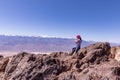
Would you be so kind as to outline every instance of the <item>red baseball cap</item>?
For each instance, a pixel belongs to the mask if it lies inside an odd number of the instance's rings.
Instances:
[[[77,35],[76,38],[80,39],[82,37],[79,35]]]

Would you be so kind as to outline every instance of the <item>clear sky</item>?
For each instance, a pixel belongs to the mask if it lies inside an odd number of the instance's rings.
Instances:
[[[120,35],[119,37],[120,29],[120,0],[0,0],[0,34],[11,35],[20,35],[39,36],[44,36],[69,38],[73,38],[77,35],[75,34],[80,34],[84,40],[103,41],[108,41],[120,43]]]

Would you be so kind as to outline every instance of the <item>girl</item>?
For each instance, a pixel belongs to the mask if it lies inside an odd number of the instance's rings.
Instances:
[[[75,40],[74,41],[76,45],[76,47],[72,48],[72,53],[71,51],[70,55],[76,54],[81,47],[81,44],[82,40],[80,35],[77,35]]]

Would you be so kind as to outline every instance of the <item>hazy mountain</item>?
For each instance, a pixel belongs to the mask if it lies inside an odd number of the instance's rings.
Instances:
[[[41,52],[45,52],[58,51],[69,51],[71,48],[75,46],[74,41],[74,39],[60,38],[52,38],[38,37],[34,37],[30,36],[32,37],[24,36],[8,36],[0,35],[0,51],[26,51],[39,52],[37,51]],[[84,47],[90,44],[95,43],[94,41],[84,41],[83,39],[82,46],[83,47]]]

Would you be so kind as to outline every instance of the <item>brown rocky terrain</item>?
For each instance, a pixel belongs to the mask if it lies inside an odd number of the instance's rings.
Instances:
[[[50,54],[32,54],[24,52],[13,56],[7,57],[0,56],[0,80],[120,80],[120,70],[119,53],[120,47],[111,47],[109,43],[105,42],[106,43],[98,43],[90,45],[81,49],[80,49],[78,53],[72,56],[71,57],[68,53],[62,52],[54,52]]]

